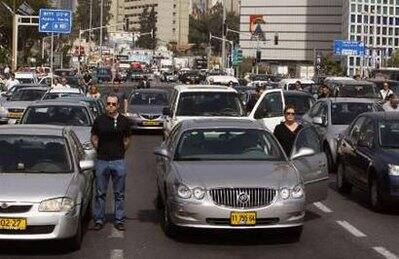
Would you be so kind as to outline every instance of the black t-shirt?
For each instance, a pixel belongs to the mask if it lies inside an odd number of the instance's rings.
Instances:
[[[89,83],[90,81],[91,79],[92,81],[92,76],[89,74],[85,74],[83,78],[85,82],[85,83]]]
[[[276,126],[273,134],[274,134],[277,139],[283,148],[288,157],[289,156],[290,156],[296,137],[300,130],[303,128],[302,125],[298,125],[298,126],[294,132],[292,132],[282,121],[282,123]]]
[[[124,148],[124,138],[129,137],[130,129],[130,123],[129,119],[124,116],[119,114],[116,120],[113,118],[105,114],[102,114],[97,117],[92,127],[91,134],[98,136],[98,141],[97,158],[100,160],[110,161],[115,160],[120,160],[124,158],[125,149]]]

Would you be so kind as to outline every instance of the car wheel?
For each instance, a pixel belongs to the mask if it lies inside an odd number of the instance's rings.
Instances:
[[[374,211],[382,211],[384,207],[383,200],[381,196],[380,191],[379,185],[377,180],[376,177],[372,176],[369,182],[369,203],[371,207]]]
[[[346,179],[345,178],[345,168],[343,164],[341,163],[338,164],[337,177],[337,187],[339,192],[344,193],[350,193],[352,188],[352,184],[348,183]]]
[[[335,172],[336,168],[335,168],[332,156],[332,153],[328,145],[326,145],[324,149],[326,154],[327,158],[328,171],[330,174]]]
[[[78,222],[77,230],[76,231],[75,235],[68,240],[67,241],[67,247],[72,251],[76,251],[81,249],[82,238],[83,234],[82,225],[82,218],[80,215]]]
[[[170,220],[169,211],[167,204],[165,204],[162,209],[161,218],[161,225],[162,229],[166,236],[170,237],[168,238],[173,238],[177,237],[178,231],[177,226],[173,224]]]

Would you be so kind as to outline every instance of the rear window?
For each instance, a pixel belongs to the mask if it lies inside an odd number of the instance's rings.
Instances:
[[[347,97],[366,98],[377,98],[379,97],[375,90],[375,89],[374,85],[359,85],[352,84],[348,85],[343,85],[337,88],[336,91],[336,95],[339,97]]]

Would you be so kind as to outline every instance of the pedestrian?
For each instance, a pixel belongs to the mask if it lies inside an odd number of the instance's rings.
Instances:
[[[294,90],[298,91],[302,91],[303,89],[300,81],[298,81],[300,80],[296,81],[294,86]]]
[[[381,107],[386,111],[399,111],[399,105],[398,107],[399,102],[399,98],[395,94],[391,94],[388,98],[388,101]]]
[[[246,110],[247,112],[251,112],[257,102],[261,96],[264,90],[264,89],[261,85],[257,85],[256,88],[255,93],[253,94],[251,94],[250,98],[246,106]]]
[[[383,89],[380,90],[380,95],[382,99],[382,100],[387,101],[387,97],[388,97],[393,94],[393,92],[389,87],[389,86],[388,82],[384,82],[383,85]]]
[[[67,80],[64,76],[61,80],[61,83],[60,87],[63,88],[71,88],[69,84],[67,84]]]
[[[87,69],[84,73],[83,79],[84,83],[84,91],[86,94],[89,90],[90,86],[92,82],[92,77],[88,70]]]
[[[97,151],[97,156],[95,176],[96,193],[93,214],[95,230],[101,230],[105,223],[106,196],[108,188],[109,179],[111,178],[113,184],[114,202],[114,227],[120,231],[124,230],[124,224],[126,216],[124,207],[125,203],[125,190],[126,168],[124,160],[125,153],[129,145],[130,126],[129,119],[118,112],[120,102],[117,95],[111,93],[106,99],[106,113],[98,116],[94,121],[91,132],[91,140],[93,145]]]
[[[13,73],[11,73],[9,78],[6,82],[5,85],[7,90],[9,90],[14,86],[18,84],[20,84],[19,79],[18,81],[15,77],[15,74]]]
[[[284,111],[284,121],[277,125],[273,133],[283,148],[288,157],[289,156],[290,156],[292,149],[294,143],[297,135],[302,128],[302,125],[297,122],[295,116],[295,107],[289,104],[285,106]]]
[[[127,98],[127,94],[121,86],[121,82],[119,78],[118,78],[114,81],[112,90],[111,92],[117,96],[120,101],[118,112],[122,114],[126,114],[127,112],[128,103]]]
[[[320,93],[318,97],[319,99],[323,98],[327,98],[331,97],[331,93],[330,88],[326,85],[322,85],[320,88]]]
[[[89,90],[87,94],[85,95],[88,97],[95,99],[100,99],[101,95],[100,92],[99,92],[96,84],[92,84],[89,86]]]

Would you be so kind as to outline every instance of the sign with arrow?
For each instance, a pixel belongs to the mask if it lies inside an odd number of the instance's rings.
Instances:
[[[72,12],[68,10],[43,9],[40,9],[39,14],[39,32],[52,33],[59,33],[68,34],[71,32],[72,24]]]

